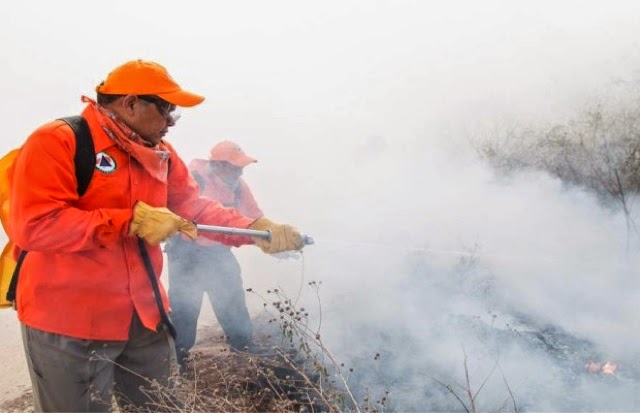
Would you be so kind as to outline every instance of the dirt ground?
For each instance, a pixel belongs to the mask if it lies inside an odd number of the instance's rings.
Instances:
[[[198,338],[193,350],[193,358],[180,386],[173,390],[161,390],[162,395],[175,395],[177,399],[185,401],[185,408],[180,410],[199,412],[208,411],[243,412],[281,411],[285,412],[300,411],[300,398],[295,393],[297,386],[291,377],[296,373],[275,359],[273,353],[257,356],[240,354],[230,351],[217,324],[202,323],[198,331]],[[2,357],[14,367],[6,369],[6,374],[2,375],[3,391],[0,401],[0,413],[29,413],[34,411],[26,366],[20,345],[19,335],[15,333],[12,358],[5,352]],[[261,336],[262,341],[268,341],[270,336]],[[4,324],[13,324],[16,331],[15,322],[9,321]],[[2,324],[5,328],[10,326]]]
[[[11,309],[0,310],[0,329],[3,339],[0,355],[0,363],[2,374],[0,374],[0,413],[21,413],[33,411],[31,396],[31,387],[20,334],[20,327],[15,311]],[[207,309],[203,309],[204,320],[200,323],[197,346],[202,346],[213,353],[221,354],[226,347],[222,339],[218,339],[223,335],[213,319],[212,314],[207,314]]]
[[[12,309],[2,309],[0,312],[0,328],[2,340],[0,355],[0,389],[0,406],[4,402],[14,399],[24,394],[30,387],[29,377],[23,350],[20,332],[20,325],[18,321],[16,312]]]
[[[12,309],[5,309],[0,311],[0,331],[2,331],[2,352],[0,352],[0,400],[0,413],[21,413],[33,411],[31,396],[31,387],[20,334],[20,325],[18,321],[16,312]],[[208,354],[208,358],[228,357],[227,345],[223,341],[221,329],[217,323],[209,306],[203,305],[195,349]]]

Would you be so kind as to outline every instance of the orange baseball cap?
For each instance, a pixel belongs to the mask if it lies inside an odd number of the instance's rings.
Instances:
[[[155,95],[172,104],[183,107],[189,107],[197,105],[203,101],[204,97],[184,90],[175,82],[164,67],[154,62],[139,60],[135,60],[127,62],[111,71],[104,82],[96,87],[96,91],[103,94],[130,95]]]
[[[213,147],[210,152],[210,160],[217,161],[225,161],[239,167],[243,167],[258,161],[254,158],[247,156],[241,148],[236,143],[226,140],[220,142]]]

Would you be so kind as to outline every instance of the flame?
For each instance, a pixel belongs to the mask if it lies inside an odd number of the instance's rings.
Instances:
[[[598,373],[601,369],[601,364],[593,361],[590,361],[584,365],[587,371],[588,372],[592,374]]]
[[[593,361],[588,361],[585,365],[587,372],[592,374],[596,374],[600,373],[608,375],[614,375],[617,368],[616,364],[609,361],[602,363],[597,362]]]
[[[609,362],[604,363],[601,370],[603,374],[605,374],[614,375],[617,368],[617,365],[614,363],[607,361]]]

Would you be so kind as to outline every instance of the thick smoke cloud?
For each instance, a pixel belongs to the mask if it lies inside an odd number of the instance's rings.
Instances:
[[[305,265],[313,279],[323,279],[323,323],[326,339],[344,360],[370,359],[359,364],[364,378],[390,386],[401,410],[446,409],[456,408],[456,400],[440,401],[442,387],[435,380],[463,383],[463,361],[466,353],[477,389],[497,362],[522,408],[540,411],[626,409],[636,406],[634,384],[637,379],[637,320],[634,314],[638,255],[637,233],[629,237],[624,216],[605,209],[591,195],[563,187],[559,181],[543,174],[529,173],[506,178],[498,177],[481,165],[460,165],[431,155],[423,167],[416,165],[401,173],[386,177],[394,184],[384,195],[358,195],[354,214],[326,232],[334,234],[334,239],[319,237],[318,245],[308,250]],[[493,410],[509,397],[500,374],[496,372],[479,398],[486,409]],[[615,362],[619,367],[616,378],[594,377],[584,366],[589,362]],[[348,182],[365,188],[372,172],[363,168]],[[381,352],[383,361],[373,361],[374,352]],[[386,161],[375,164],[385,170]],[[617,395],[612,403],[611,391]]]

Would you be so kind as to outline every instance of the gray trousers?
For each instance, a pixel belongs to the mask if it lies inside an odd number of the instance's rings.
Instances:
[[[155,398],[143,389],[150,388],[151,381],[156,381],[161,387],[168,388],[171,384],[170,379],[176,368],[174,340],[163,327],[156,333],[143,327],[138,317],[134,315],[132,322],[128,341],[110,341],[84,340],[46,332],[22,324],[22,337],[32,385],[36,412],[111,412],[113,394],[120,406],[130,405],[139,406],[154,402]]]
[[[252,324],[245,300],[245,292],[242,281],[240,265],[228,246],[203,246],[191,241],[184,241],[175,236],[167,245],[169,268],[169,297],[171,305],[171,319],[177,331],[176,345],[178,352],[178,362],[183,366],[191,348],[195,342],[198,320],[205,291],[206,292],[215,315],[227,338],[229,345],[233,348],[242,349],[249,344],[252,338]]]

